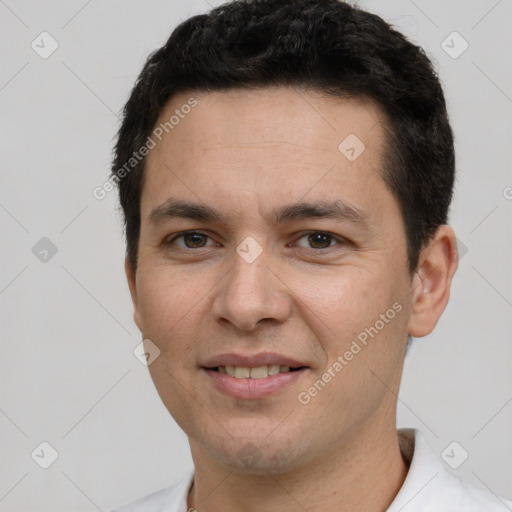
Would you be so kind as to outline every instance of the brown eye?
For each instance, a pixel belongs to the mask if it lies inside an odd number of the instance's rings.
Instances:
[[[326,248],[330,246],[332,241],[332,236],[324,233],[317,233],[308,235],[308,241],[311,247],[315,249],[319,249]]]
[[[183,239],[187,247],[190,248],[204,247],[206,243],[206,236],[198,233],[188,233],[184,235],[183,234]]]
[[[298,246],[308,249],[315,249],[319,250],[326,249],[332,247],[337,244],[342,246],[343,240],[338,238],[333,235],[323,232],[317,231],[304,234],[297,242]],[[300,242],[305,239],[305,243]]]
[[[174,245],[179,247],[183,249],[191,249],[202,248],[207,247],[212,245],[212,242],[208,243],[209,237],[202,233],[196,232],[190,231],[192,232],[185,232],[177,235],[166,243],[165,246],[170,246]]]

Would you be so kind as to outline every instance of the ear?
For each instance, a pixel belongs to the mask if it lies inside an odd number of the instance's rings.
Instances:
[[[136,285],[136,277],[132,267],[127,258],[125,258],[125,264],[124,262],[125,271],[134,309],[134,321],[142,333],[142,324],[138,307],[138,301]]]
[[[414,337],[422,337],[428,335],[435,327],[449,300],[451,282],[458,265],[458,254],[455,235],[453,229],[447,225],[443,225],[438,228],[435,235],[428,244],[421,250],[418,267],[414,275],[411,292],[413,296],[411,307],[411,314],[408,326],[408,334]]]

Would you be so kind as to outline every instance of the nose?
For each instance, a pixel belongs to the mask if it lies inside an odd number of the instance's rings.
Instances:
[[[290,296],[286,286],[278,276],[278,272],[269,267],[269,263],[264,251],[255,261],[249,263],[235,253],[233,266],[222,281],[212,304],[213,317],[219,322],[228,322],[241,331],[251,331],[265,323],[281,324],[290,316],[291,306]]]

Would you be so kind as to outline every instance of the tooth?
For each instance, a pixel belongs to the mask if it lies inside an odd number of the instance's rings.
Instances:
[[[250,369],[247,367],[235,367],[234,370],[234,376],[237,378],[249,378],[250,376]]]
[[[219,373],[223,373],[236,378],[253,378],[257,379],[288,372],[290,371],[290,367],[285,365],[269,364],[271,365],[251,368],[247,367],[229,366],[219,366],[218,369]]]
[[[254,379],[264,378],[268,377],[268,370],[267,366],[260,366],[262,367],[258,367],[252,368],[250,370],[250,378],[256,378]]]
[[[271,364],[273,365],[268,365],[268,374],[269,376],[278,374],[280,370],[280,366],[279,365]]]

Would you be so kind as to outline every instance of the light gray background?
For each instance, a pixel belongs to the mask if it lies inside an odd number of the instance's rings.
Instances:
[[[0,74],[2,185],[0,189],[0,218],[2,238],[2,264],[0,268],[0,304],[2,344],[0,402],[0,511],[105,511],[176,482],[192,466],[186,438],[161,403],[146,369],[131,353],[142,339],[132,319],[132,307],[123,272],[124,246],[115,190],[100,202],[91,193],[108,178],[111,150],[120,110],[149,52],[163,44],[179,21],[208,9],[211,1],[24,1],[0,0],[1,69]],[[363,1],[358,4],[382,15],[424,48],[433,59],[443,82],[456,139],[458,178],[450,221],[465,247],[448,306],[433,335],[417,340],[408,359],[399,401],[399,425],[420,427],[439,456],[445,447],[456,440],[470,456],[453,474],[512,499],[512,288],[511,271],[512,156],[511,0],[451,1],[391,1]],[[51,444],[60,456],[47,470],[40,468],[30,456],[43,440]],[[43,30],[49,32],[60,47],[45,60],[30,47]],[[469,48],[455,60],[440,45],[455,30],[469,43]],[[48,237],[59,251],[45,263],[32,254],[32,247],[43,237]],[[460,50],[460,39],[444,43]]]

